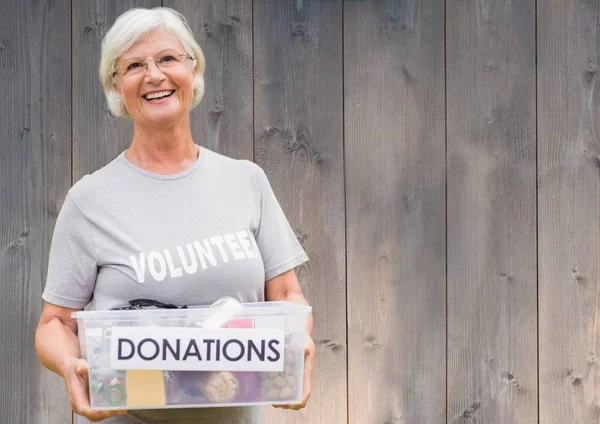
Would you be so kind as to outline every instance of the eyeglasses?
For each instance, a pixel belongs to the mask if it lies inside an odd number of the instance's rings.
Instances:
[[[157,58],[151,58],[145,61],[133,60],[124,64],[124,65],[116,67],[113,76],[118,74],[124,77],[143,76],[147,71],[149,62],[153,61],[158,68],[162,71],[167,71],[178,67],[188,61],[196,61],[193,57],[187,53],[183,53],[178,55],[166,54]]]

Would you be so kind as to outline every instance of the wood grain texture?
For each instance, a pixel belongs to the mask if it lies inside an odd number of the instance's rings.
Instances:
[[[100,168],[108,163],[129,146],[133,133],[131,120],[114,118],[110,115],[99,77],[99,68],[102,40],[118,16],[133,7],[154,7],[161,6],[161,0],[96,0],[94,1],[73,1],[72,7],[73,55],[73,167],[73,182],[77,182],[82,177]]]
[[[206,62],[205,78],[205,95],[199,106],[192,111],[191,122],[195,142],[212,150],[233,158],[253,160],[253,118],[252,31],[252,0],[203,0],[199,1],[179,0],[165,0],[163,6],[173,8],[184,15],[204,53]]]
[[[42,303],[41,296],[45,282],[51,236],[61,203],[70,185],[70,121],[70,6],[68,2],[40,1],[5,2],[0,13],[0,113],[0,215],[2,222],[0,236],[0,357],[0,380],[4,382],[0,394],[0,422],[7,424],[33,423],[50,424],[70,422],[70,412],[62,379],[41,366],[34,350],[34,335],[41,312]]]
[[[402,423],[439,424],[445,421],[445,178],[444,134],[444,2],[439,0],[409,1],[374,1],[345,1],[344,7],[345,130],[349,357],[349,423]]]
[[[305,295],[313,307],[315,324],[313,336],[318,352],[312,395],[307,408],[299,412],[269,409],[268,423],[310,423],[337,424],[346,422],[346,294],[344,264],[344,210],[342,68],[342,1],[300,1],[262,0],[254,2],[255,126],[255,143],[256,161],[266,172],[279,201],[310,260],[296,270]]]
[[[598,423],[600,419],[600,374],[598,352],[600,345],[599,301],[600,291],[600,177],[600,124],[598,118],[600,107],[597,69],[600,40],[598,29],[600,6],[597,2],[572,0],[566,1],[540,0],[538,4],[538,124],[539,280],[539,359],[540,423]]]
[[[473,3],[455,0],[447,2],[447,113],[448,201],[447,206],[448,240],[448,423],[537,423],[537,378],[536,239],[535,37],[535,2],[528,0],[511,0],[499,2],[485,0]]]

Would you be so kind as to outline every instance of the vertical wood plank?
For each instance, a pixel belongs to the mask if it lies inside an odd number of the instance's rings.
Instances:
[[[48,255],[53,228],[65,194],[70,185],[71,144],[70,125],[71,120],[70,89],[70,3],[65,1],[57,2],[31,0],[5,2],[0,17],[0,102],[0,215],[2,222],[0,237],[0,336],[1,344],[0,379],[3,383],[0,392],[0,421],[4,423],[70,423],[70,411],[62,379],[41,366],[35,352],[33,341],[42,306],[41,294],[45,283]]]
[[[539,0],[538,5],[538,131],[539,273],[539,312],[540,422],[597,423],[600,419],[600,375],[598,353],[600,346],[599,302],[600,284],[599,274],[600,242],[600,180],[599,176],[600,156],[599,91],[597,71],[600,36],[598,29],[600,10],[598,3],[580,0],[561,1]]]
[[[192,112],[191,120],[192,132],[195,142],[232,158],[253,160],[253,124],[252,25],[252,0],[223,0],[217,1],[207,0],[190,2],[189,0],[164,0],[164,6],[173,8],[185,16],[205,56],[206,68],[204,75],[205,83],[205,92],[204,99]]]
[[[349,365],[349,422],[357,424],[370,423],[443,423],[445,418],[445,237],[444,76],[444,4],[442,0],[346,1],[344,5],[345,130],[347,210]]]
[[[132,135],[132,124],[130,120],[114,118],[110,115],[99,77],[99,68],[102,40],[118,16],[133,7],[154,7],[161,6],[161,0],[94,0],[92,1],[73,1],[72,9],[73,52],[73,182],[77,181],[86,174],[93,172],[111,161],[130,144]]]
[[[256,162],[266,171],[277,197],[300,241],[311,259],[297,269],[298,276],[308,300],[314,307],[315,329],[313,335],[318,351],[312,395],[308,408],[300,412],[269,409],[268,423],[346,423],[346,314],[344,211],[342,68],[342,1],[301,1],[261,0],[254,3],[255,101],[255,142]]]
[[[449,0],[447,4],[447,61],[448,257],[448,423],[537,423],[537,379],[536,238],[535,24],[535,2],[531,0],[510,0],[501,2],[482,0],[475,3]],[[551,420],[542,422],[568,422]]]

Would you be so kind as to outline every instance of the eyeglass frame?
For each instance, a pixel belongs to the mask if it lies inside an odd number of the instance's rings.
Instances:
[[[150,58],[146,60],[142,61],[136,61],[132,63],[140,63],[145,68],[144,75],[148,70],[148,62],[153,61],[157,68],[162,71],[159,64],[157,64],[157,60],[160,60],[173,55],[166,55],[161,58]],[[113,73],[113,79],[118,75],[122,76],[122,77],[126,75],[126,73],[119,73],[119,69],[125,67],[125,65],[121,65],[116,67]],[[196,60],[193,56],[186,52],[185,52],[175,56],[177,58],[183,56],[187,58],[191,61],[195,61]],[[182,61],[176,60],[180,63],[184,63]],[[127,66],[131,65],[131,63],[128,65]],[[142,75],[144,74],[139,74]]]

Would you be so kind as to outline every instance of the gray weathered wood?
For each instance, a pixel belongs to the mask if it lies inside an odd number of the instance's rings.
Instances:
[[[70,422],[70,412],[62,379],[41,366],[34,350],[34,334],[41,312],[41,295],[45,281],[50,240],[62,199],[70,185],[71,144],[70,125],[70,6],[68,2],[32,1],[3,2],[0,17],[0,196],[1,231],[0,236],[0,350],[1,354],[0,369],[0,422],[8,424],[17,423],[31,423],[50,424]]]
[[[349,363],[349,422],[353,424],[374,423],[443,423],[445,418],[445,203],[444,118],[444,4],[442,0],[374,1],[345,1],[344,6],[345,145],[346,158]]]
[[[447,132],[448,318],[448,423],[537,423],[536,222],[535,55],[535,2],[528,0],[480,1],[475,4],[454,0],[447,3]]]
[[[206,62],[205,78],[205,94],[202,102],[192,112],[191,119],[192,131],[195,142],[232,158],[253,160],[253,106],[252,97],[253,93],[252,58],[252,0],[204,0],[191,2],[187,0],[164,0],[164,6],[173,8],[184,15],[204,53]]]
[[[346,296],[344,264],[344,223],[343,134],[342,73],[342,1],[300,1],[262,0],[254,2],[255,126],[255,142],[256,162],[266,171],[278,199],[299,239],[311,260],[297,269],[298,276],[308,300],[314,307],[315,330],[313,334],[318,352],[312,395],[308,407],[301,412],[269,409],[268,423],[346,423]]]
[[[152,7],[161,6],[161,0],[113,0],[109,1],[72,1],[73,57],[73,182],[78,181],[83,175],[93,172],[108,163],[129,146],[133,132],[131,120],[114,118],[110,116],[98,74],[102,40],[118,16],[132,7]]]
[[[600,264],[600,180],[599,176],[600,154],[598,64],[599,43],[598,20],[600,9],[598,3],[580,0],[539,0],[538,5],[538,131],[539,277],[539,360],[540,422],[583,424],[600,422],[600,374],[598,357],[600,326],[599,320]]]

